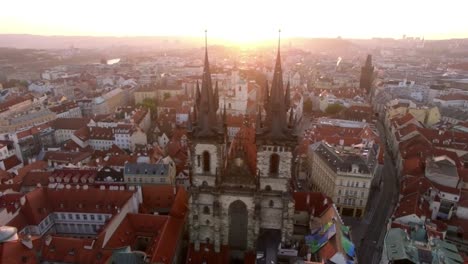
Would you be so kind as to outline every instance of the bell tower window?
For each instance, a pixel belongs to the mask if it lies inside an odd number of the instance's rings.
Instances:
[[[270,174],[278,174],[279,170],[279,159],[280,159],[278,154],[275,153],[270,156],[270,165],[269,170]]]
[[[203,172],[210,172],[210,155],[208,151],[204,151],[203,154]]]

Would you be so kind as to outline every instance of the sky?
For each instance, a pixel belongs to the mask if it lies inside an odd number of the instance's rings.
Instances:
[[[378,37],[400,38],[404,35],[429,39],[468,38],[468,21],[465,17],[468,6],[468,0],[288,0],[281,1],[265,0],[124,0],[7,0],[1,4],[0,21],[0,34],[70,35],[93,36],[203,36],[205,28],[211,37],[237,42],[251,42],[276,38],[278,29],[282,29],[282,36],[287,37],[367,38]]]

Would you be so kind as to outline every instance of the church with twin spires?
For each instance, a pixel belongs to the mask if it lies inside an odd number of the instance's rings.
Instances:
[[[243,252],[253,252],[258,245],[259,237],[266,233],[276,234],[280,243],[286,243],[290,241],[293,231],[294,202],[291,187],[293,150],[297,144],[293,116],[287,114],[291,106],[289,83],[284,90],[280,51],[280,44],[278,40],[278,48],[273,78],[270,86],[266,84],[263,93],[263,99],[258,110],[255,125],[246,122],[231,142],[227,140],[226,109],[219,109],[218,85],[213,88],[206,44],[201,88],[197,83],[195,104],[189,118],[189,133],[192,144],[191,155],[192,185],[190,189],[191,197],[189,203],[189,224],[190,242],[196,252],[201,250],[201,245],[208,245],[218,252],[226,248],[242,257]]]

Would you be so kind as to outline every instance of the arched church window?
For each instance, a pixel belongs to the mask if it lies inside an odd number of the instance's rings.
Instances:
[[[269,170],[270,174],[278,174],[279,170],[279,155],[275,153],[270,156],[270,165]]]
[[[274,203],[273,200],[270,200],[269,203],[269,207],[274,207]]]
[[[239,86],[238,90],[241,91],[241,86]]]
[[[209,172],[210,170],[210,155],[208,151],[204,151],[203,154],[203,172]]]
[[[210,225],[210,221],[208,220],[206,220],[206,225]]]
[[[200,155],[197,155],[197,166],[200,167],[201,163],[200,161],[201,159]]]
[[[210,208],[208,206],[204,206],[203,211],[204,214],[210,214]]]
[[[209,184],[205,181],[202,182],[202,187],[207,187],[208,185]]]
[[[272,189],[270,185],[266,185],[265,188],[266,191],[271,191]]]
[[[232,108],[231,103],[228,103],[228,108],[231,109]]]

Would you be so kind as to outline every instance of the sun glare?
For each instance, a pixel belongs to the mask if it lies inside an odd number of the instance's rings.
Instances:
[[[399,38],[404,34],[429,38],[468,37],[468,24],[464,12],[468,6],[467,1],[446,0],[442,6],[438,0],[426,0],[422,6],[421,1],[407,1],[403,0],[385,1],[364,0],[348,1],[333,0],[325,1],[293,0],[287,2],[281,1],[217,1],[211,0],[189,1],[184,0],[164,1],[137,0],[131,1],[120,0],[110,1],[101,1],[83,0],[69,5],[69,1],[47,0],[39,1],[31,0],[20,0],[3,2],[2,10],[11,10],[0,15],[0,33],[20,33],[44,35],[155,36],[200,36],[204,29],[208,29],[212,38],[218,38],[228,42],[245,45],[276,37],[274,31],[281,27],[287,36],[304,37],[332,37],[359,38],[388,37]]]

